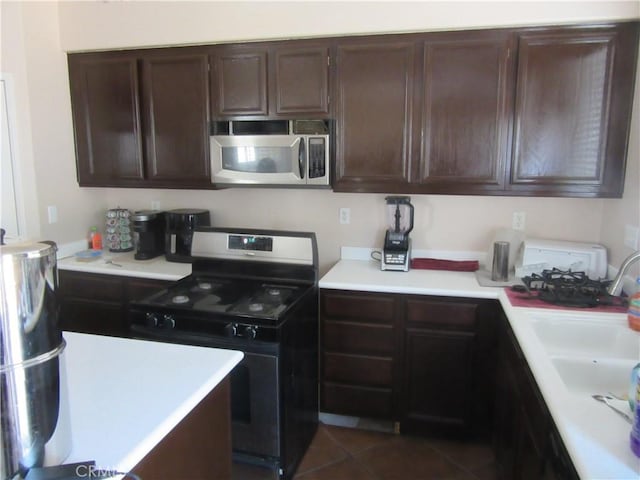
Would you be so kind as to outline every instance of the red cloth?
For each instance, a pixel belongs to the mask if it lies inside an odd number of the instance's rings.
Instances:
[[[537,308],[580,311],[589,311],[594,310],[599,312],[616,313],[624,313],[628,310],[626,305],[601,305],[592,308],[570,307],[562,306],[551,304],[535,298],[536,292],[534,292],[533,298],[527,294],[515,292],[509,288],[505,288],[505,292],[512,306],[516,307]]]
[[[479,262],[474,260],[466,261],[458,261],[427,258],[411,258],[410,268],[415,269],[446,270],[451,271],[461,271],[472,272],[479,269]]]

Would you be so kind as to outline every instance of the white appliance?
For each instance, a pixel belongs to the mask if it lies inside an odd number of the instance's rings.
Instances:
[[[520,278],[535,273],[539,274],[546,269],[556,268],[562,270],[570,270],[576,272],[584,272],[592,279],[604,279],[607,275],[607,251],[602,245],[597,244],[541,239],[526,239],[523,243],[516,264],[516,276]]]

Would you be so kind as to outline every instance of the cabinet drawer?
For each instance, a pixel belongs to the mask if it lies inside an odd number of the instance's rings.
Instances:
[[[332,353],[324,353],[324,379],[331,381],[379,387],[392,387],[392,360],[389,358],[336,354]]]
[[[321,403],[322,412],[370,417],[392,418],[392,394],[390,389],[384,389],[361,387],[356,387],[325,382],[322,384]]]
[[[331,317],[332,320],[338,321],[342,320],[355,322],[392,324],[395,311],[395,298],[381,294],[345,293],[321,292],[321,315],[324,317]]]
[[[106,301],[121,302],[124,294],[124,285],[121,277],[105,275],[69,272],[67,271],[59,271],[59,286],[61,295],[65,298],[78,298],[96,301]]]
[[[477,316],[476,311],[478,307],[478,303],[466,303],[462,300],[449,301],[442,299],[434,299],[424,300],[411,297],[407,302],[407,319],[409,323],[419,324],[422,326],[430,325],[445,328],[451,330],[474,330]]]
[[[367,325],[359,323],[349,322],[324,321],[322,326],[323,332],[323,343],[324,349],[328,351],[369,355],[388,356],[392,356],[394,345],[393,330],[391,326],[381,325]]]

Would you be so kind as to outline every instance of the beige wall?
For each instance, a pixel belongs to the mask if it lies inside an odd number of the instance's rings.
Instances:
[[[307,2],[99,2],[45,3],[24,3],[20,8],[24,29],[23,41],[9,46],[24,53],[28,88],[27,99],[32,120],[31,140],[39,196],[38,207],[43,235],[63,243],[83,237],[89,225],[101,221],[100,215],[108,207],[149,208],[152,201],[160,201],[162,208],[209,207],[216,225],[282,228],[317,231],[323,271],[338,259],[340,245],[380,247],[386,219],[384,195],[342,194],[325,191],[270,189],[232,189],[220,191],[189,191],[110,189],[80,189],[75,182],[73,142],[64,52],[97,49],[339,34],[420,30],[543,23],[559,23],[640,17],[639,2],[468,2],[354,2],[311,3]],[[638,204],[638,191],[629,186],[624,200],[604,200],[508,198],[413,195],[412,200],[416,206],[415,249],[486,251],[496,228],[510,226],[513,210],[527,213],[527,235],[603,242],[611,248],[615,260],[625,255],[616,237],[626,223],[640,224],[637,213],[629,205]],[[46,224],[46,205],[58,205],[60,220],[56,225]],[[637,147],[629,158],[630,170],[637,184],[640,156]],[[338,208],[351,207],[351,225],[339,225]],[[637,128],[630,142],[639,143]],[[637,126],[638,104],[635,108]]]
[[[624,226],[628,224],[636,227],[640,226],[640,67],[636,72],[636,79],[634,100],[628,158],[623,199],[619,200],[611,199],[603,200],[603,217],[601,225],[600,241],[609,248],[611,265],[619,266],[625,258],[634,251],[630,248],[624,245]],[[634,277],[640,276],[640,261],[631,272]]]
[[[612,1],[562,2],[558,1],[498,2],[468,1],[422,1],[404,2],[388,1],[324,2],[320,1],[256,2],[231,1],[227,2],[201,1],[147,2],[97,1],[60,2],[61,42],[64,50],[83,50],[178,44],[185,44],[278,38],[305,37],[354,33],[398,32],[543,23],[557,23],[632,18],[640,16],[640,7],[636,0],[618,2]]]

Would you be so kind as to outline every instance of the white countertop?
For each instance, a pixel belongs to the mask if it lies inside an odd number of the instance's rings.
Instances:
[[[72,450],[65,463],[70,463],[94,460],[98,468],[128,472],[136,465],[211,391],[217,386],[243,357],[243,353],[232,350],[200,347],[64,332],[67,346],[64,352],[66,368],[71,422]]]
[[[395,272],[381,271],[378,262],[371,260],[341,260],[319,281],[320,288],[335,289],[477,298],[493,298],[500,301],[561,436],[580,478],[587,479],[638,480],[640,476],[640,459],[634,455],[629,446],[630,425],[604,405],[595,401],[588,396],[577,396],[568,391],[552,364],[543,346],[532,328],[531,316],[541,311],[548,315],[551,311],[560,318],[569,314],[559,310],[512,307],[503,289],[479,286],[473,273],[425,270],[411,270],[407,272]],[[594,313],[590,311],[581,314],[611,322],[626,323],[626,315],[615,313]]]
[[[120,253],[114,253],[104,250],[102,256],[94,260],[79,260],[74,256],[58,259],[57,263],[58,269],[92,273],[137,277],[173,281],[178,280],[191,274],[191,263],[168,262],[163,255],[147,260],[134,260],[134,252]],[[110,259],[114,264],[107,263]]]

